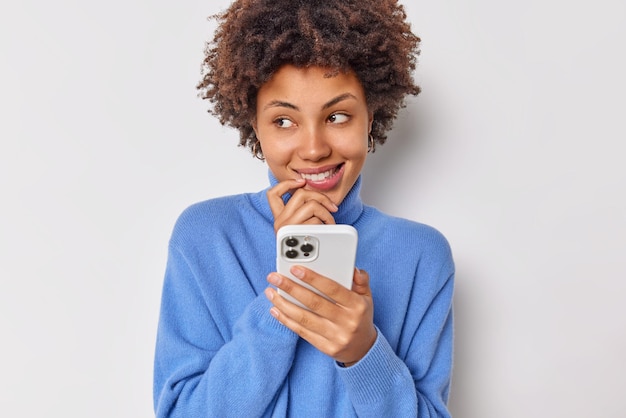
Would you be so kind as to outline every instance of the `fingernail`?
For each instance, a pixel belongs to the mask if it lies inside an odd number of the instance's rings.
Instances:
[[[280,276],[277,274],[271,273],[273,274],[268,275],[268,279],[267,277],[268,282],[277,286],[281,283],[282,280]]]
[[[291,268],[291,273],[298,278],[302,278],[304,275],[304,270],[296,266],[295,266]]]
[[[274,318],[278,318],[279,316],[279,312],[277,308],[273,307],[270,309],[270,313]]]
[[[271,288],[266,288],[264,292],[268,300],[272,301],[274,297],[274,293]]]

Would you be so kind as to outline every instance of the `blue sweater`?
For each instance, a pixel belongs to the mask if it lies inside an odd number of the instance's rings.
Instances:
[[[154,380],[154,404],[157,417],[299,417],[399,417],[448,417],[447,402],[451,374],[453,338],[452,307],[454,267],[448,243],[439,232],[425,225],[386,215],[374,208],[363,204],[359,197],[360,177],[334,215],[337,223],[352,224],[360,233],[356,266],[369,272],[374,304],[374,321],[379,336],[367,355],[353,366],[344,368],[274,319],[269,312],[271,305],[263,293],[268,273],[275,271],[275,238],[272,215],[265,191],[219,198],[192,205],[182,213],[176,224],[170,241],[156,345]],[[277,181],[270,175],[272,186]]]

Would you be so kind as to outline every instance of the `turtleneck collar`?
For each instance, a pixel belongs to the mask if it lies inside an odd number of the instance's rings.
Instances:
[[[355,183],[344,199],[338,207],[338,211],[332,214],[337,224],[349,224],[351,225],[355,223],[363,211],[363,204],[360,197],[361,183],[362,179],[360,174]],[[268,170],[268,175],[270,182],[270,187],[275,186],[278,182],[278,181],[270,170]],[[283,196],[283,200],[286,204],[291,197],[292,194],[288,193]]]

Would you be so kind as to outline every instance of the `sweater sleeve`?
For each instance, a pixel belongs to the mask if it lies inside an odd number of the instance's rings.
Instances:
[[[421,318],[417,320],[417,314],[410,311],[419,303],[411,304],[406,319],[404,339],[408,348],[399,350],[399,355],[394,351],[380,329],[377,340],[366,356],[353,366],[346,368],[338,367],[358,417],[376,417],[387,416],[429,418],[450,416],[446,406],[449,390],[452,365],[453,336],[452,297],[453,293],[454,271],[451,260],[440,271],[436,287],[425,312],[418,314]],[[419,298],[419,290],[411,297]]]
[[[154,375],[154,406],[157,417],[256,417],[269,416],[274,408],[287,403],[286,390],[281,390],[293,360],[298,336],[286,329],[268,313],[270,306],[264,295],[257,296],[245,309],[234,325],[230,336],[225,338],[223,325],[212,316],[192,270],[181,253],[174,248],[170,247],[163,290],[156,345]],[[214,280],[229,280],[219,277]]]

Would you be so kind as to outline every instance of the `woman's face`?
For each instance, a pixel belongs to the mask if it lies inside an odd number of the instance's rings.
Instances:
[[[298,68],[287,64],[277,70],[269,81],[259,88],[254,129],[269,168],[279,181],[301,178],[307,179],[305,188],[326,194],[335,204],[339,205],[357,180],[366,159],[369,133],[371,129],[372,115],[368,110],[362,85],[354,74],[339,72],[336,76],[328,77],[329,69],[317,67]]]

